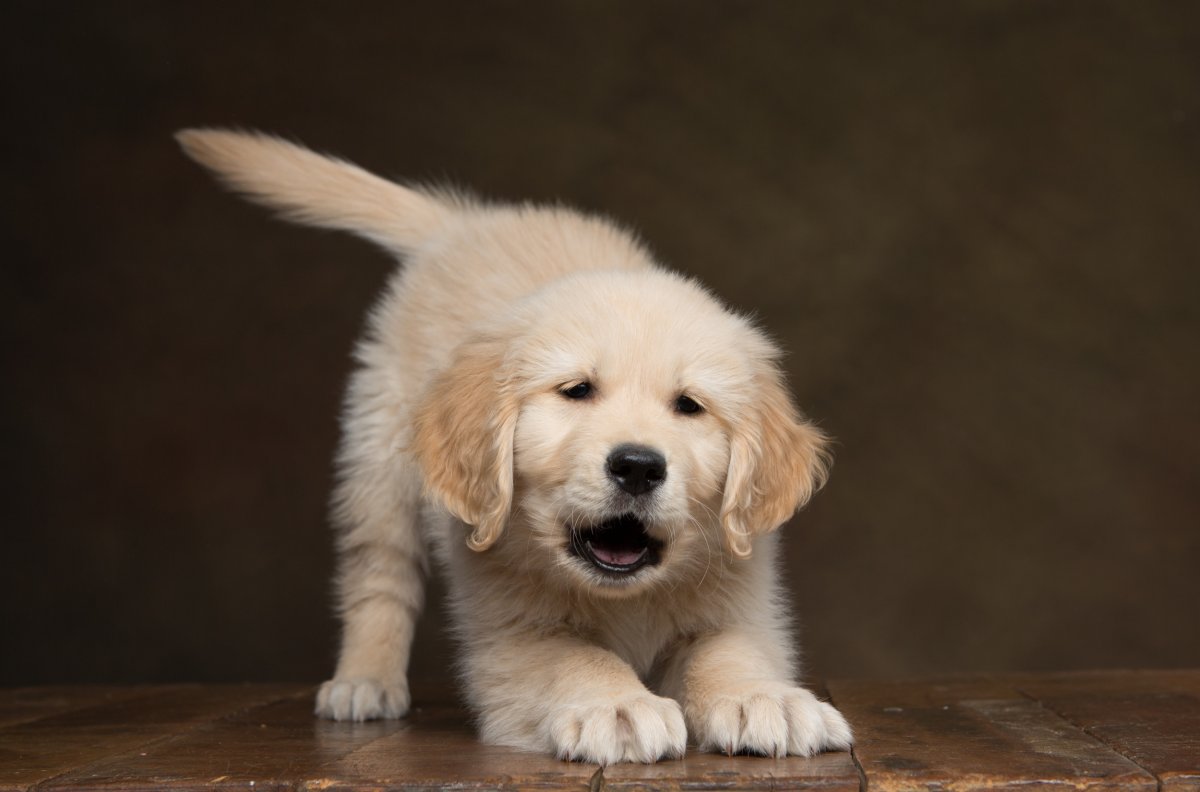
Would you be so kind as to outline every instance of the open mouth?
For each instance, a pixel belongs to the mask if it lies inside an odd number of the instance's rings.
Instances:
[[[627,514],[607,520],[595,526],[571,531],[570,549],[573,554],[585,560],[603,572],[615,575],[628,575],[643,567],[658,564],[663,543],[647,534],[643,523],[633,515]]]

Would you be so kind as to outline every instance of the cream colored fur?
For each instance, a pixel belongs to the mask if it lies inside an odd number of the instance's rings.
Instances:
[[[796,658],[778,576],[777,528],[824,482],[825,438],[799,415],[786,394],[773,343],[694,282],[663,270],[631,236],[607,222],[563,209],[485,204],[451,194],[410,189],[269,136],[193,129],[178,135],[185,151],[236,189],[300,222],[358,233],[405,259],[371,316],[346,398],[334,509],[338,532],[338,601],[345,631],[336,674],[319,691],[317,713],[340,720],[400,717],[410,704],[406,670],[430,552],[447,575],[465,689],[485,741],[603,764],[681,756],[689,736],[701,749],[799,755],[850,747],[851,732],[839,713],[796,685]],[[664,545],[662,562],[615,581],[566,551],[570,529],[612,517],[614,510],[635,513]],[[607,478],[604,460],[614,446],[632,442],[654,447],[667,459],[667,479],[649,498],[621,494]],[[595,389],[591,399],[567,400],[562,390],[586,380]],[[673,409],[681,393],[703,406],[696,415]]]

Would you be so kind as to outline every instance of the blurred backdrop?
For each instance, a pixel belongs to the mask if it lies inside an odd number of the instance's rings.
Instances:
[[[235,125],[279,132],[391,176],[468,184],[489,197],[563,202],[623,219],[672,267],[700,277],[737,309],[753,312],[788,351],[788,375],[801,406],[838,440],[832,482],[786,529],[787,572],[813,677],[1087,667],[1200,665],[1200,315],[1200,5],[1188,2],[677,3],[627,2],[288,3],[22,2],[5,4],[3,164],[3,542],[0,552],[0,683],[264,680],[320,680],[330,672],[337,643],[330,596],[331,546],[325,515],[339,403],[353,339],[393,263],[361,241],[282,224],[221,190],[177,150],[170,133],[185,125]],[[436,603],[423,623],[413,664],[417,690],[444,677],[450,652]]]

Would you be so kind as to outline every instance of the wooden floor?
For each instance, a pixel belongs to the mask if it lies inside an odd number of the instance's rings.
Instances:
[[[1105,672],[896,681],[832,681],[826,691],[855,727],[858,744],[853,754],[831,753],[808,759],[777,759],[690,753],[680,761],[601,768],[479,745],[460,709],[419,702],[405,721],[346,724],[319,721],[311,716],[312,688],[295,686],[189,686],[106,688],[37,688],[0,691],[0,789],[425,789],[431,788],[584,789],[768,789],[883,790],[920,789],[953,791],[1013,788],[1200,790],[1200,670],[1193,671]]]

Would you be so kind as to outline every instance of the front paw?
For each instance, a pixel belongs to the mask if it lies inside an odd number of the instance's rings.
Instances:
[[[809,756],[824,750],[849,750],[853,741],[850,727],[840,713],[829,704],[819,701],[806,689],[782,685],[755,686],[742,690],[719,693],[688,707],[688,720],[701,749],[733,754],[742,752],[781,757],[786,755]]]
[[[315,713],[322,717],[340,721],[362,721],[376,719],[393,719],[401,717],[409,710],[410,696],[406,682],[386,684],[373,679],[359,678],[336,678],[324,683],[318,692]]]
[[[563,708],[550,715],[542,725],[554,753],[561,759],[606,765],[622,762],[652,763],[662,758],[677,758],[683,756],[686,748],[686,726],[678,703],[673,700],[644,693],[609,702]]]

